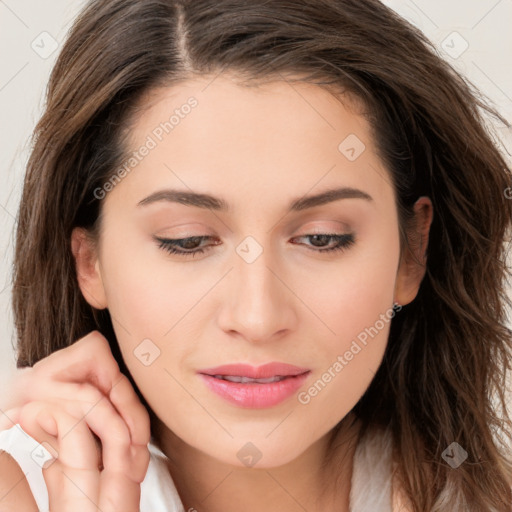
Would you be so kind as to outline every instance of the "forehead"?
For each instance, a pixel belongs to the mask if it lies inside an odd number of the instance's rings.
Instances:
[[[222,74],[215,76],[200,76],[166,87],[160,87],[149,90],[138,103],[136,115],[132,117],[130,129],[131,141],[135,145],[146,135],[154,130],[161,124],[171,121],[173,132],[183,131],[177,129],[183,119],[193,112],[191,123],[197,128],[199,124],[210,127],[216,124],[217,130],[246,129],[255,137],[263,134],[272,135],[274,130],[280,129],[280,139],[298,137],[308,128],[310,137],[320,132],[320,137],[326,131],[340,132],[345,128],[352,128],[363,138],[368,138],[370,128],[364,116],[365,106],[360,99],[348,91],[336,93],[333,87],[327,88],[293,79],[284,79],[265,82],[242,82],[233,74]],[[192,97],[199,108],[187,108]],[[209,132],[208,139],[214,138],[216,133]],[[206,135],[203,130],[196,135]]]
[[[146,147],[143,158],[139,158],[120,189],[130,186],[144,192],[152,192],[157,184],[172,187],[179,186],[197,191],[216,191],[223,196],[250,196],[253,202],[270,201],[272,194],[281,195],[287,190],[294,197],[313,189],[341,185],[349,187],[373,189],[390,185],[387,173],[376,153],[369,123],[362,113],[362,106],[354,97],[334,95],[322,87],[302,82],[282,80],[248,86],[242,84],[230,75],[199,77],[170,86],[150,90],[142,100],[129,128],[127,156]]]

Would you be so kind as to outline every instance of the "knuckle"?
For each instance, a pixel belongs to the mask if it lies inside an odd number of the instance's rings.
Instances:
[[[102,400],[105,396],[95,387],[85,382],[77,383],[78,391],[76,399],[80,401],[85,402],[92,404],[95,404]]]
[[[28,379],[29,379],[35,376],[38,376],[43,372],[47,362],[47,358],[46,357],[39,360],[31,367],[27,368],[27,370],[24,375],[19,376],[22,378],[24,377]]]
[[[93,343],[93,344],[98,346],[98,348],[103,349],[107,348],[109,345],[107,339],[97,330],[93,330],[83,339],[87,339],[88,343]]]
[[[24,424],[28,426],[31,424],[35,416],[41,409],[42,405],[40,402],[33,401],[26,404],[21,408],[19,416],[19,422],[23,429]]]
[[[32,436],[37,432],[37,416],[43,411],[52,415],[57,406],[45,402],[37,401],[33,401],[24,405],[20,410],[18,419],[18,423],[25,432]]]
[[[113,355],[108,340],[98,331],[96,330],[91,332],[73,344],[79,352],[85,352],[84,354],[80,354],[80,357],[87,362],[89,366],[96,368],[99,372],[104,371],[108,374],[115,374],[120,373],[118,364]]]
[[[70,346],[74,351],[79,352],[86,352],[87,356],[92,356],[98,350],[102,350],[105,344],[108,343],[102,334],[97,330],[93,330],[81,338],[77,340]],[[88,357],[88,359],[95,359],[92,357]]]

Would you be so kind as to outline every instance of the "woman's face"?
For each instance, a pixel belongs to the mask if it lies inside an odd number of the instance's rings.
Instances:
[[[204,78],[153,91],[130,132],[131,150],[137,153],[102,200],[104,213],[95,270],[81,285],[86,298],[98,307],[108,307],[125,363],[153,411],[170,430],[189,445],[224,462],[241,466],[247,453],[260,458],[259,467],[275,467],[295,458],[328,432],[352,409],[369,385],[383,357],[388,337],[393,302],[407,302],[399,281],[399,229],[394,194],[389,175],[378,157],[366,120],[318,86],[281,81],[251,88],[238,85],[229,75]],[[271,363],[285,363],[294,367],[270,367],[268,373],[250,373],[250,369],[214,369],[222,365],[237,364],[259,367]],[[276,383],[240,382],[242,375],[285,378]],[[214,373],[236,376],[232,379],[213,377]],[[190,239],[173,245],[168,239]],[[172,247],[189,254],[171,254]]]

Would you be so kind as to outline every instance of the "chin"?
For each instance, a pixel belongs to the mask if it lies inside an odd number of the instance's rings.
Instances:
[[[287,443],[283,443],[277,440],[271,442],[267,439],[263,439],[259,440],[257,436],[252,441],[230,440],[230,446],[209,455],[224,463],[238,468],[257,469],[269,469],[283,466],[291,462],[301,455],[307,448],[307,446],[300,447],[298,438],[296,443],[288,437]],[[299,441],[304,442],[303,438]]]

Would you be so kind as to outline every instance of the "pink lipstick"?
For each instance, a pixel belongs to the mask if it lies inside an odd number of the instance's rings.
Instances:
[[[284,401],[296,392],[303,384],[310,372],[308,368],[301,368],[290,364],[273,362],[258,367],[242,364],[231,364],[200,370],[198,372],[210,390],[231,403],[240,407],[260,409],[274,406]]]

